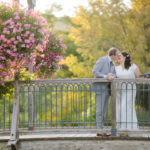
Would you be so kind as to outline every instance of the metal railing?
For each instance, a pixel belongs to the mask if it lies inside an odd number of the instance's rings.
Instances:
[[[78,128],[96,128],[96,118],[95,95],[96,92],[103,92],[108,89],[99,89],[99,91],[95,91],[93,87],[93,83],[102,83],[100,82],[108,83],[108,81],[104,79],[79,79],[73,80],[67,79],[69,80],[48,80],[24,82],[20,81],[19,96],[19,128],[49,128],[47,127],[54,128],[65,128],[69,127]],[[128,105],[128,94],[133,94],[131,100],[131,107],[135,107],[137,117],[138,121],[138,125],[140,128],[149,127],[150,125],[150,87],[148,79],[128,80],[119,80],[117,79],[112,82],[119,83],[115,92],[120,95],[116,105],[122,105],[122,95],[126,97],[124,105]],[[0,129],[6,130],[10,130],[11,121],[12,117],[12,108],[14,96],[12,95],[5,95],[0,102],[1,107],[0,112]],[[111,96],[110,98],[106,116],[104,120],[104,128],[112,126],[111,117]],[[120,111],[120,117],[122,116],[122,112],[127,114],[127,106],[125,112]],[[131,116],[133,115],[133,112],[130,112]],[[127,119],[123,122],[127,123],[126,122]],[[133,121],[131,119],[131,124]],[[121,94],[126,93],[123,95]],[[126,117],[127,118],[129,113]],[[131,91],[131,93],[128,92]]]
[[[145,79],[127,80],[123,80],[119,79],[121,80],[116,81],[117,85],[116,108],[116,127],[119,131],[119,129],[130,130],[149,129],[150,129],[150,80]]]
[[[11,135],[11,140],[13,141],[18,138],[18,128],[23,129],[48,128],[97,128],[96,109],[97,104],[95,103],[96,96],[106,92],[111,94],[108,102],[107,113],[103,121],[104,129],[109,128],[112,130],[112,134],[116,135],[116,130],[124,126],[124,129],[129,129],[128,125],[130,124],[130,130],[134,129],[134,123],[139,129],[150,128],[150,79],[116,79],[111,82],[107,80],[99,78],[95,79],[73,79],[51,80],[42,80],[23,82],[25,81],[15,81],[15,96],[13,107],[13,115],[12,112],[12,101],[13,96],[8,98],[4,97],[1,101],[1,105],[0,116],[2,116],[0,120],[1,130],[10,129],[11,116],[12,116]],[[93,88],[95,83],[101,86],[97,89]],[[102,84],[107,84],[107,88],[102,88]],[[98,97],[103,100],[102,96]],[[135,117],[138,120],[134,120]],[[102,106],[100,109],[102,110]]]
[[[83,79],[79,80],[55,80],[35,81],[29,82],[25,84],[22,84],[20,88],[20,95],[22,95],[22,97],[20,96],[20,123],[19,122],[20,128],[26,128],[30,127],[31,129],[34,128],[95,128],[95,96],[92,85],[93,80]],[[33,116],[28,114],[28,111],[33,112]],[[30,110],[28,106],[31,104],[28,103],[32,103],[31,105],[33,105]]]
[[[12,112],[13,110],[13,102],[14,96],[12,95],[5,95],[1,97],[0,102],[0,130],[2,130],[9,131],[11,128]]]

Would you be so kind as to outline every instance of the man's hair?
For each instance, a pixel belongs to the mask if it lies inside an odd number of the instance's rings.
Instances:
[[[109,49],[108,54],[110,56],[114,55],[115,56],[119,51],[117,48],[113,47]]]

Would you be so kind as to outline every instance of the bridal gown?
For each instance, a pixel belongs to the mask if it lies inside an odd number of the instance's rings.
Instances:
[[[136,84],[132,83],[127,83],[121,82],[123,83],[119,83],[117,93],[116,109],[116,113],[117,129],[122,130],[136,130],[138,129],[137,118],[135,108],[136,89]],[[128,70],[124,69],[120,66],[117,66],[116,68],[116,72],[117,78],[129,79],[133,79],[135,78],[135,74],[134,73],[137,67],[135,64],[132,64]]]

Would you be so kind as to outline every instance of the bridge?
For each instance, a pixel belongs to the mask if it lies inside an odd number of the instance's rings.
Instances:
[[[0,114],[0,149],[21,149],[25,150],[36,149],[53,149],[93,149],[109,149],[111,145],[111,149],[127,148],[142,149],[150,147],[149,141],[150,133],[150,80],[141,78],[137,79],[116,79],[111,82],[107,80],[98,78],[94,79],[91,79],[66,79],[46,80],[24,81],[18,81],[12,82],[15,90],[12,94],[3,96],[0,103],[1,107]],[[119,130],[117,126],[116,111],[117,113],[116,101],[117,93],[120,93],[124,90],[131,90],[132,92],[136,91],[136,96],[135,107],[138,120],[138,130]],[[96,83],[98,84],[105,83],[110,84],[110,89],[111,97],[108,106],[106,117],[104,121],[104,128],[102,129],[97,128],[96,123],[96,110],[95,95],[99,93],[99,91],[104,92],[102,88],[95,92],[93,85]],[[131,85],[132,89],[125,89],[121,87]],[[131,122],[132,125],[134,122]]]

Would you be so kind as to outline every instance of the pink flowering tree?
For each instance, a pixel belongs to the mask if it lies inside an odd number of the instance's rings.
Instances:
[[[0,3],[0,44],[0,75],[1,73],[0,80],[1,84],[4,84],[5,81],[14,79],[19,78],[20,68],[28,68],[29,65],[33,64],[34,69],[34,73],[39,75],[41,77],[50,75],[55,72],[58,67],[63,53],[65,49],[65,47],[61,38],[57,38],[52,34],[48,28],[48,25],[45,19],[37,12],[30,10],[25,9],[20,5],[17,2],[9,4],[10,3]]]

